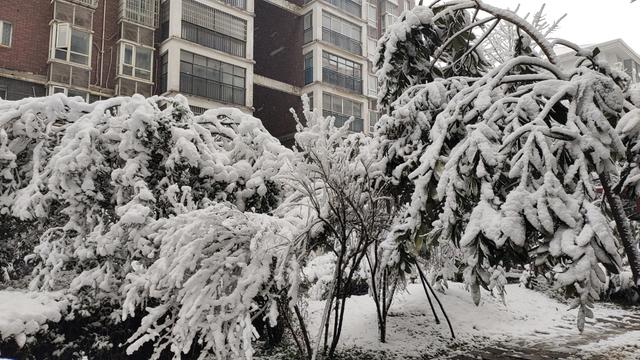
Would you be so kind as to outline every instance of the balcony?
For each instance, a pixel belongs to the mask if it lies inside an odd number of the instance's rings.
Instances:
[[[67,0],[70,2],[81,5],[89,7],[94,9],[96,8],[98,4],[98,0]]]
[[[358,55],[362,55],[362,43],[359,41],[354,39],[335,31],[329,29],[323,26],[322,31],[322,39],[338,47],[347,51]]]
[[[329,68],[323,67],[323,82],[338,86],[355,93],[362,94],[362,79],[342,74],[334,70]]]
[[[323,110],[323,117],[327,117],[331,116],[335,118],[334,126],[339,127],[343,126],[346,122],[351,116],[345,115],[346,114],[337,113],[327,110]],[[356,132],[360,132],[364,130],[364,125],[363,127],[364,122],[362,118],[354,117],[354,119],[349,126],[349,130]]]
[[[362,7],[361,3],[358,3],[351,0],[327,0],[327,2],[349,14],[354,16],[360,18],[362,14]]]
[[[159,5],[159,0],[120,0],[120,6],[119,13],[120,19],[129,21],[138,24],[150,27],[155,29],[158,25]]]

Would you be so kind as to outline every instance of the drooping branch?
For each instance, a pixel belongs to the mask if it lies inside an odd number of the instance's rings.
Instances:
[[[551,64],[557,64],[557,58],[552,45],[542,33],[527,21],[512,11],[498,8],[487,4],[479,0],[472,1],[459,1],[447,3],[434,8],[444,8],[436,14],[433,19],[434,23],[443,17],[446,13],[460,10],[471,9],[479,9],[491,15],[496,18],[500,19],[512,24],[526,33],[540,48]]]

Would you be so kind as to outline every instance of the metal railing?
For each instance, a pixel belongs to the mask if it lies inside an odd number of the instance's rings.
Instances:
[[[329,68],[323,67],[323,77],[322,81],[327,83],[341,87],[355,93],[362,94],[362,79],[342,74],[334,70]]]
[[[159,8],[159,0],[120,0],[120,18],[139,24],[151,27],[156,28],[158,24]]]
[[[326,110],[323,110],[323,116],[327,117],[331,116],[335,118],[334,122],[334,126],[339,127],[343,126],[346,122],[351,116]],[[356,132],[360,132],[364,130],[364,122],[362,118],[354,117],[354,118],[349,127],[349,130]]]
[[[67,0],[69,1],[73,3],[74,3],[86,6],[93,8],[96,8],[98,4],[98,0]]]
[[[217,32],[182,20],[182,38],[189,41],[199,44],[203,46],[224,52],[235,56],[244,57],[246,56],[246,43],[243,41]]]
[[[350,52],[358,55],[362,55],[362,43],[359,41],[325,27],[322,27],[322,39],[340,48]]]
[[[236,7],[241,9],[246,10],[246,0],[219,0],[228,5],[233,6],[231,7]]]

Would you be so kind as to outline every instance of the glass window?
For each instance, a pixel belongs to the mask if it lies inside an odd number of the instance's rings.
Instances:
[[[247,22],[242,19],[192,0],[184,0],[182,10],[182,38],[186,40],[194,42],[204,46],[228,53],[232,55],[244,57],[246,54]]]
[[[127,43],[122,44],[121,66],[120,73],[124,75],[137,77],[138,79],[151,80],[152,61],[153,51],[152,49]]]
[[[326,41],[338,47],[353,53],[360,55],[362,54],[361,37],[361,27],[323,11],[323,19],[322,40]]]
[[[313,52],[310,52],[304,55],[304,83],[305,85],[309,84],[313,82]]]
[[[12,33],[13,28],[11,23],[4,21],[0,21],[0,45],[3,46],[10,47],[11,45]]]
[[[312,18],[312,12],[308,12],[310,13],[305,14],[303,18],[303,43],[305,44],[313,40]]]
[[[53,27],[55,43],[55,46],[53,50],[53,58],[83,65],[89,65],[89,59],[91,39],[91,34],[72,27],[67,23],[56,23]]]
[[[181,52],[180,91],[186,93],[204,97],[219,101],[242,105],[245,105],[245,87],[246,71],[244,68],[184,51]]]
[[[362,93],[362,65],[333,54],[327,52],[323,52],[322,57],[322,64],[323,81],[338,86],[342,87],[353,92]]]
[[[356,131],[364,131],[363,119],[361,117],[362,104],[358,102],[335,95],[323,92],[323,116],[332,116],[335,118],[334,125],[340,127],[352,116],[354,117],[349,130]]]
[[[369,75],[368,78],[368,95],[371,96],[377,96],[377,77],[373,75]]]
[[[368,8],[368,25],[372,27],[377,28],[377,7],[374,3],[369,3]]]

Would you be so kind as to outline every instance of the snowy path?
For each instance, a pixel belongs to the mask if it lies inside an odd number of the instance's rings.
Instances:
[[[540,293],[512,285],[507,285],[506,306],[487,293],[483,293],[483,300],[478,308],[473,304],[470,294],[464,290],[462,284],[452,283],[446,295],[439,295],[453,324],[457,339],[451,340],[446,323],[436,324],[425,296],[420,286],[416,284],[409,285],[408,292],[399,296],[392,307],[388,323],[388,341],[384,344],[378,342],[374,303],[366,296],[352,297],[348,302],[342,340],[342,349],[358,348],[379,355],[370,358],[377,359],[434,359],[438,358],[461,359],[483,358],[488,359],[547,359],[570,358],[605,359],[640,359],[640,311],[627,310],[612,306],[598,304],[594,310],[597,321],[589,319],[583,335],[579,333],[575,325],[575,311],[567,311],[567,306]],[[322,302],[312,302],[309,308],[311,319],[318,320],[321,310]],[[318,329],[315,323],[312,329]]]

